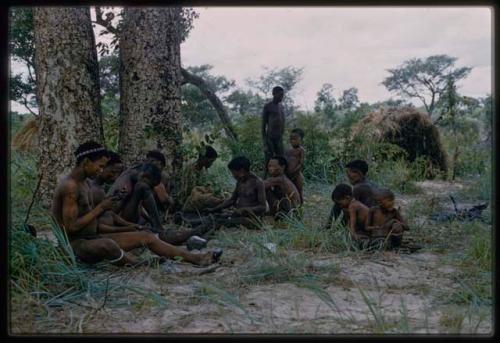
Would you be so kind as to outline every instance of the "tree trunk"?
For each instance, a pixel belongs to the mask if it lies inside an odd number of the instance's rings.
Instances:
[[[129,164],[144,158],[146,150],[159,149],[164,153],[172,176],[177,177],[182,166],[182,158],[179,153],[178,148],[182,141],[181,118],[180,114],[181,96],[180,27],[180,8],[168,7],[170,8],[125,8],[123,15],[123,25],[120,34],[120,49],[121,57],[120,80],[120,108],[121,122],[119,142],[120,151],[125,162]]]
[[[200,77],[190,73],[186,69],[181,69],[181,71],[183,78],[182,84],[189,83],[195,86],[205,95],[212,105],[217,112],[227,134],[233,140],[237,141],[237,135],[233,127],[230,119],[228,114],[221,101],[214,92],[204,80]]]
[[[39,143],[40,154],[38,169],[41,180],[40,191],[41,201],[44,208],[51,205],[54,188],[60,175],[68,172],[75,162],[74,151],[78,145],[88,140],[104,142],[100,104],[99,73],[94,35],[91,22],[89,7],[60,7],[54,8],[42,7],[34,9],[35,56],[37,91],[40,119]]]

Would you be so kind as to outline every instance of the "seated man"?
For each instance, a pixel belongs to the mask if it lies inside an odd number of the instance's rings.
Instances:
[[[89,180],[89,183],[92,202],[95,204],[102,202],[106,196],[105,187],[113,183],[123,170],[123,164],[118,154],[108,150],[108,160],[101,173],[96,176],[93,180]],[[122,218],[111,210],[107,210],[98,217],[98,233],[129,232],[133,232],[144,227],[141,225],[129,222]]]
[[[75,151],[76,165],[67,176],[62,178],[56,188],[52,208],[52,213],[55,219],[66,233],[75,254],[82,261],[88,263],[95,263],[106,260],[119,265],[136,262],[124,252],[140,247],[145,246],[150,250],[161,257],[172,258],[179,256],[189,262],[200,265],[208,265],[217,261],[222,253],[221,249],[201,254],[194,254],[166,243],[159,239],[152,232],[124,232],[97,235],[97,217],[107,210],[112,208],[116,199],[115,197],[107,197],[97,204],[93,204],[87,179],[96,177],[106,165],[108,159],[106,149],[101,145],[93,141],[89,141],[79,146]]]
[[[182,212],[187,213],[195,213],[197,214],[205,208],[214,207],[222,203],[223,199],[224,198],[216,196],[211,188],[205,179],[206,170],[214,163],[218,156],[216,150],[210,146],[205,146],[203,154],[200,152],[197,160],[184,168],[181,178],[181,184],[176,199],[182,208]]]
[[[174,200],[170,194],[170,184],[168,175],[165,171],[166,161],[164,154],[158,150],[151,150],[146,154],[146,158],[143,163],[150,163],[156,165],[161,171],[161,183],[154,187],[154,195],[161,218],[164,218],[165,211],[173,210],[174,204]]]
[[[154,150],[148,152],[144,161],[140,163],[137,163],[126,170],[118,177],[108,191],[108,195],[121,193],[124,197],[117,207],[112,210],[128,221],[136,223],[147,221],[151,223],[153,232],[163,232],[161,225],[162,221],[162,210],[164,210],[173,204],[173,200],[169,195],[167,191],[168,185],[168,179],[165,172],[162,171],[166,164],[164,156],[160,151]],[[151,187],[143,183],[138,183],[138,177],[145,165],[151,165],[160,170],[160,182]],[[150,166],[147,170],[151,170]]]
[[[256,219],[264,214],[266,210],[266,200],[264,184],[260,178],[250,171],[251,162],[245,156],[240,156],[235,158],[229,162],[228,167],[237,182],[235,189],[231,197],[216,207],[206,209],[205,212],[210,213],[214,213],[232,207],[230,210],[217,214],[215,221],[216,226],[231,226],[242,225],[248,228],[258,228]]]
[[[269,161],[267,167],[269,177],[264,181],[264,185],[266,192],[266,198],[269,205],[270,214],[277,218],[281,215],[287,215],[292,210],[299,206],[301,202],[300,194],[293,182],[284,174],[287,167],[287,160],[282,156],[274,156]]]
[[[387,249],[399,248],[401,245],[403,235],[403,231],[410,229],[399,212],[399,210],[394,208],[395,198],[394,193],[388,189],[383,189],[378,191],[376,196],[379,205],[371,208],[370,207],[365,226],[366,230],[370,232],[372,239],[380,241],[380,243],[385,245]]]
[[[365,229],[365,224],[368,214],[369,209],[365,205],[353,198],[352,193],[352,186],[345,184],[338,184],[332,193],[332,199],[335,204],[342,209],[343,215],[351,236],[354,240],[359,242],[368,239],[369,233]]]

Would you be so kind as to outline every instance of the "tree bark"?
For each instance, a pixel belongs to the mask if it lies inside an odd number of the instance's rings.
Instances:
[[[181,69],[183,79],[182,84],[189,83],[195,86],[205,95],[212,105],[217,112],[222,123],[223,123],[226,134],[232,139],[237,141],[237,135],[231,123],[229,116],[222,103],[215,93],[204,80],[200,77],[190,73],[186,69]]]
[[[88,140],[94,140],[101,143],[104,141],[100,104],[99,71],[94,36],[89,7],[59,7],[55,8],[41,7],[34,10],[35,55],[37,95],[40,117],[39,144],[40,154],[38,169],[41,178],[40,189],[41,202],[44,207],[49,207],[52,201],[53,192],[59,176],[69,171],[75,162],[74,152],[77,146]]]
[[[123,27],[120,33],[120,51],[121,57],[120,80],[120,107],[121,123],[119,141],[120,152],[125,162],[130,164],[144,158],[146,150],[159,149],[164,153],[172,176],[177,177],[182,167],[182,159],[177,149],[182,141],[181,118],[180,112],[181,104],[181,96],[180,27],[180,8],[168,7],[170,8],[125,8],[123,14]]]

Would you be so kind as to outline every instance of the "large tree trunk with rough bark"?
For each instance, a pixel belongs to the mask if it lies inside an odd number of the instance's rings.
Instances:
[[[99,72],[94,36],[89,7],[62,7],[54,8],[43,7],[34,9],[35,50],[35,60],[38,104],[40,117],[38,142],[40,151],[39,160],[40,193],[42,205],[46,207],[50,206],[55,186],[59,177],[70,170],[75,164],[74,151],[78,145],[88,140],[104,142],[100,105]]]
[[[145,152],[152,149],[159,149],[165,154],[170,171],[176,179],[182,166],[182,158],[179,153],[178,148],[182,140],[180,106],[181,96],[180,90],[181,84],[180,35],[180,8],[167,7],[165,8],[125,8],[123,15],[123,24],[120,36],[121,67],[120,74],[120,111],[121,119],[119,143],[121,155],[125,162],[129,164],[144,158]]]

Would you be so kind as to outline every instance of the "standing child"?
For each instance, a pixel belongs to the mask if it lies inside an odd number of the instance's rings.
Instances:
[[[371,236],[374,240],[382,240],[387,243],[387,247],[390,249],[400,247],[403,235],[403,232],[409,229],[406,223],[400,214],[398,209],[394,208],[395,200],[394,193],[388,189],[381,189],[376,194],[376,199],[379,205],[370,208],[365,226],[366,230],[370,232]]]
[[[287,160],[288,164],[286,172],[287,177],[293,182],[299,192],[300,200],[300,204],[303,204],[303,194],[304,178],[302,172],[301,172],[304,162],[305,151],[302,145],[302,143],[304,136],[304,132],[301,128],[296,128],[291,131],[289,139],[292,147],[286,152],[285,156]]]

